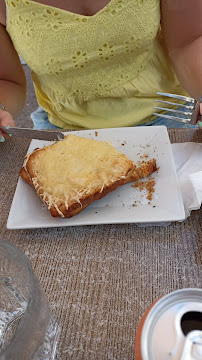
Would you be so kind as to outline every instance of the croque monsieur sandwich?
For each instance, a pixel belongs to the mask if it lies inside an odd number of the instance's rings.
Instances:
[[[154,159],[151,160],[137,168],[134,163],[110,144],[102,141],[93,140],[69,134],[62,140],[41,149],[36,149],[30,154],[26,156],[23,167],[19,172],[22,178],[34,187],[38,195],[47,206],[50,211],[52,216],[69,218],[79,213],[94,201],[100,199],[120,186],[129,182],[136,181],[149,175],[156,170],[156,163]]]

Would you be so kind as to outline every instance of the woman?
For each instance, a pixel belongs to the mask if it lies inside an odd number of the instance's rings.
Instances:
[[[176,93],[184,95],[187,93],[192,97],[199,100],[202,90],[201,53],[202,42],[200,21],[199,17],[201,0],[196,0],[193,7],[190,0],[122,0],[41,0],[37,1],[21,0],[0,0],[0,47],[1,51],[0,66],[0,124],[13,126],[15,117],[23,108],[26,95],[26,79],[18,55],[20,54],[32,70],[32,76],[39,105],[48,115],[48,121],[55,126],[68,129],[135,126],[147,123],[152,120],[154,100],[158,91]]]

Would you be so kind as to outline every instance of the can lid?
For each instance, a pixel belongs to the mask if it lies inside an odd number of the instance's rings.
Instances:
[[[141,347],[142,359],[147,360],[172,360],[202,359],[202,289],[190,288],[177,290],[163,297],[154,304],[146,318],[142,331],[141,342]],[[183,355],[183,350],[185,347],[189,349],[189,353]],[[195,344],[194,349],[190,346],[191,342]],[[196,321],[192,321],[194,316],[196,317]]]

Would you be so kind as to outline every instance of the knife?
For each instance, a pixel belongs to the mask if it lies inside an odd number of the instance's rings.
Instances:
[[[60,131],[54,131],[40,130],[36,130],[29,128],[22,128],[7,126],[0,126],[0,130],[8,134],[11,134],[18,137],[35,139],[51,141],[56,141],[64,139],[64,134]]]

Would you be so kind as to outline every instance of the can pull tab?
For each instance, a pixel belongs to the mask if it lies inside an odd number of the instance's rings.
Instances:
[[[180,359],[181,360],[201,360],[202,358],[202,331],[198,330],[194,330],[190,332],[189,332],[185,338],[185,342]]]

